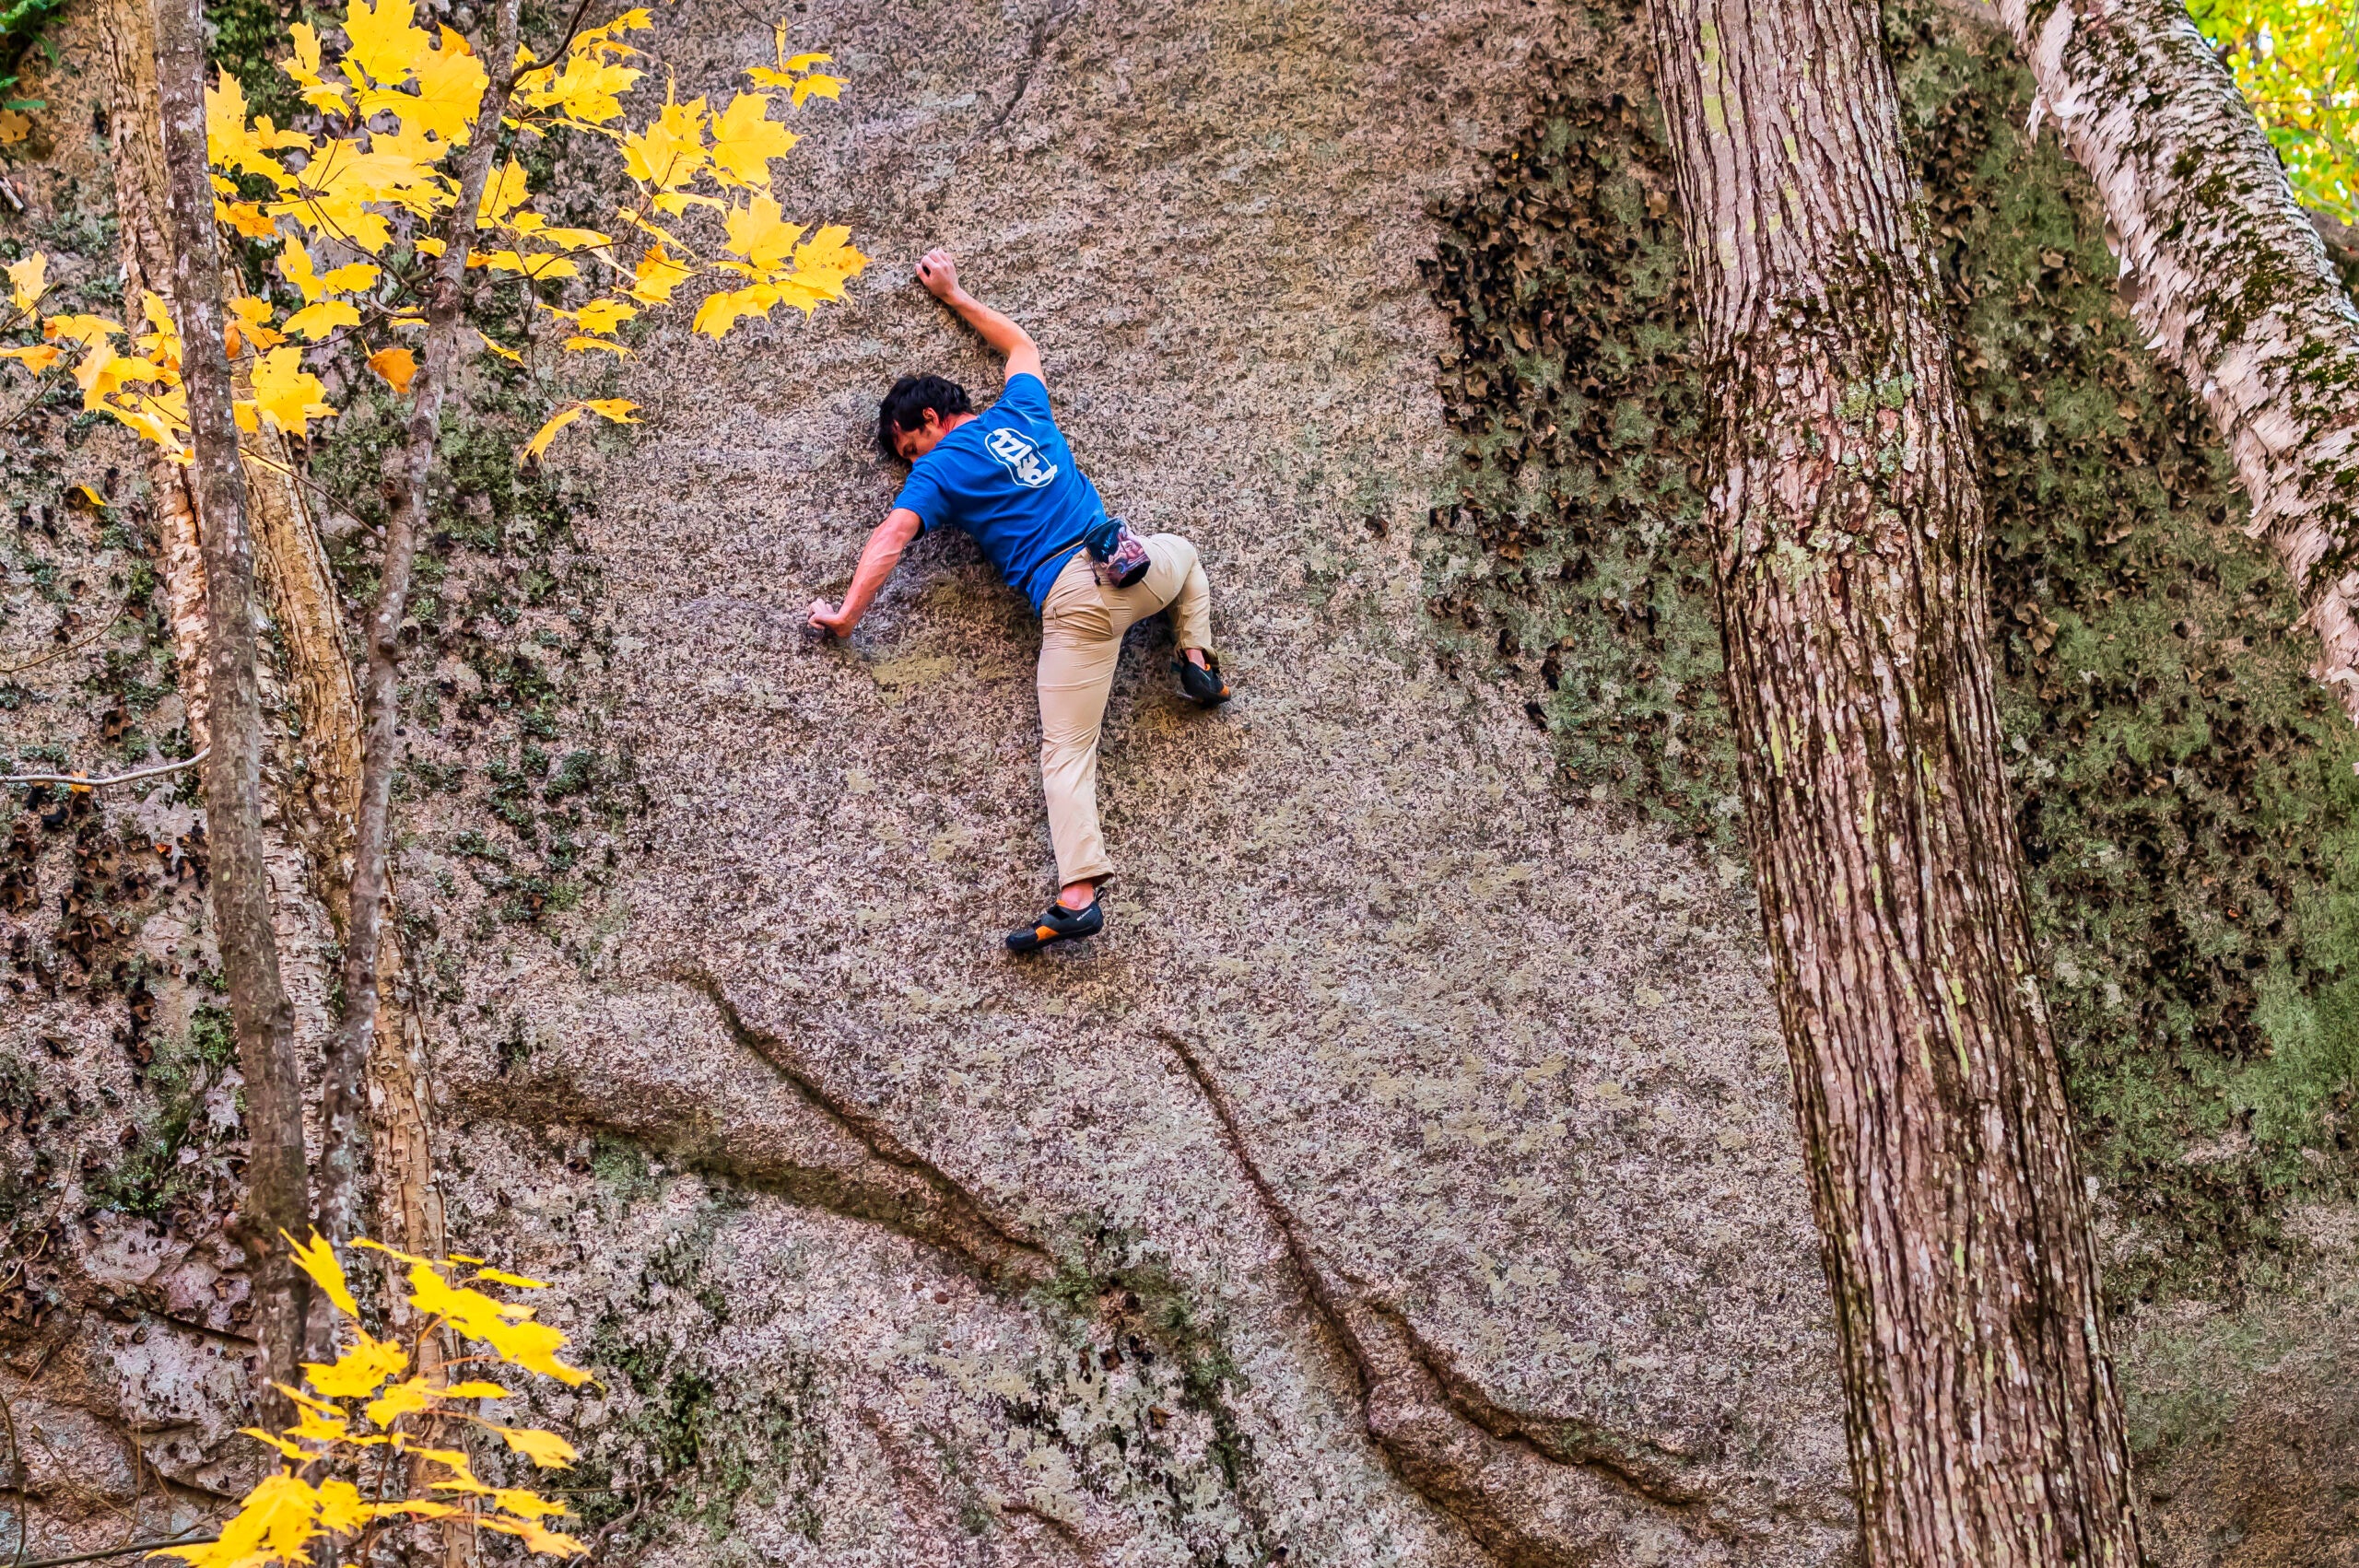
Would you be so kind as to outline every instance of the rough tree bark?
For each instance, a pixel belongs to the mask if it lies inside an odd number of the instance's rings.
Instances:
[[[292,1010],[281,981],[262,837],[259,688],[252,593],[253,567],[227,356],[204,116],[202,30],[198,0],[157,0],[154,16],[167,215],[172,243],[170,298],[182,340],[206,595],[210,751],[203,766],[216,926],[241,1052],[249,1144],[247,1191],[238,1233],[252,1261],[262,1368],[267,1378],[293,1382],[309,1295],[277,1234],[299,1233],[309,1209],[300,1077]]]
[[[2121,262],[2121,293],[2154,348],[2183,372],[2222,432],[2253,508],[2248,532],[2276,547],[2322,647],[2312,673],[2334,686],[2347,711],[2359,722],[2359,314],[2232,76],[2199,35],[2181,0],[1998,0],[2001,18],[2029,58],[2039,88],[2033,122],[2052,115],[2067,149],[2093,177],[2107,216],[2108,240]]]
[[[466,265],[481,197],[496,154],[498,123],[513,80],[521,0],[499,0],[486,64],[490,76],[475,136],[460,157],[460,195],[441,231],[446,246],[425,306],[426,337],[413,388],[397,495],[387,528],[380,590],[366,633],[365,731],[345,943],[343,1011],[325,1059],[322,1094],[323,1128],[320,1215],[324,1231],[340,1241],[358,1234],[362,1223],[363,1077],[377,1024],[381,933],[386,903],[391,786],[401,757],[400,636],[426,516],[442,402],[456,370],[466,288]]]
[[[1985,604],[1983,510],[1934,273],[1901,147],[1895,93],[1872,0],[1655,0],[1658,59],[1719,422],[1710,500],[1746,823],[1843,1359],[1850,1454],[1870,1563],[2123,1566],[2139,1561],[2118,1398],[2102,1337],[2098,1277],[2058,1060],[2036,975],[2001,763]]]

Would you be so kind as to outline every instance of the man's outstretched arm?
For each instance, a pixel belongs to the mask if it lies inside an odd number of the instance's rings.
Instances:
[[[1006,356],[1006,376],[1029,373],[1045,380],[1039,351],[1030,336],[1009,318],[980,301],[959,285],[955,260],[945,250],[936,249],[928,252],[917,264],[917,275],[925,287],[950,307],[995,350]]]
[[[898,564],[905,548],[922,531],[919,514],[906,508],[896,508],[869,536],[839,610],[824,599],[815,600],[808,610],[811,627],[839,637],[848,636],[875,599]]]

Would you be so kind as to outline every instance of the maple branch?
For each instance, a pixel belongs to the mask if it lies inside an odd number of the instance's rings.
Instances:
[[[568,22],[561,42],[554,53],[553,59],[561,59],[569,50],[590,5],[590,0],[579,0]],[[500,92],[503,111],[506,99],[526,71],[524,67],[513,67],[509,81]],[[512,64],[514,52],[512,48],[508,52]]]
[[[51,372],[37,372],[37,388],[34,396],[4,419],[0,419],[0,433],[11,428],[27,415],[41,406],[52,393],[61,389],[55,386],[38,387],[38,379],[47,377]]]
[[[499,143],[499,127],[512,85],[511,79],[487,88],[460,166],[457,200],[445,216],[433,290],[426,301],[426,342],[412,388],[413,400],[400,469],[403,486],[387,525],[379,593],[366,633],[365,728],[343,959],[344,1003],[323,1065],[320,1228],[332,1240],[347,1240],[360,1234],[364,1199],[360,1173],[367,1139],[361,1082],[380,1002],[378,970],[387,890],[391,784],[400,753],[399,640],[420,539],[428,516],[428,483],[435,454],[441,404],[451,381],[467,290],[466,262]],[[522,0],[499,0],[490,43],[493,58],[513,61]]]

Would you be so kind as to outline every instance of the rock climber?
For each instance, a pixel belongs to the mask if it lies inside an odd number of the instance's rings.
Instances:
[[[1004,940],[1019,954],[1101,931],[1105,921],[1097,891],[1114,871],[1101,837],[1095,789],[1102,720],[1125,632],[1135,623],[1168,608],[1180,655],[1174,665],[1183,696],[1209,708],[1231,696],[1210,648],[1210,592],[1198,551],[1189,540],[1167,532],[1139,539],[1109,515],[1053,420],[1038,348],[1025,330],[962,288],[953,256],[936,248],[917,263],[917,278],[1006,359],[1003,394],[985,413],[976,413],[963,386],[935,376],[902,377],[879,404],[877,435],[887,457],[911,465],[886,519],[870,534],[839,608],[817,599],[808,612],[813,628],[841,638],[852,631],[917,535],[950,525],[969,532],[1011,588],[1027,596],[1043,623],[1037,685],[1042,728],[1041,771],[1061,890],[1043,916]]]

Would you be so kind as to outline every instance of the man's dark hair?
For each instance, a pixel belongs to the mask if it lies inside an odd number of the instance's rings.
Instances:
[[[900,459],[896,444],[897,433],[921,428],[924,411],[931,409],[945,421],[953,415],[973,412],[968,393],[962,386],[939,376],[929,375],[921,377],[903,376],[879,403],[877,439],[887,459]]]

